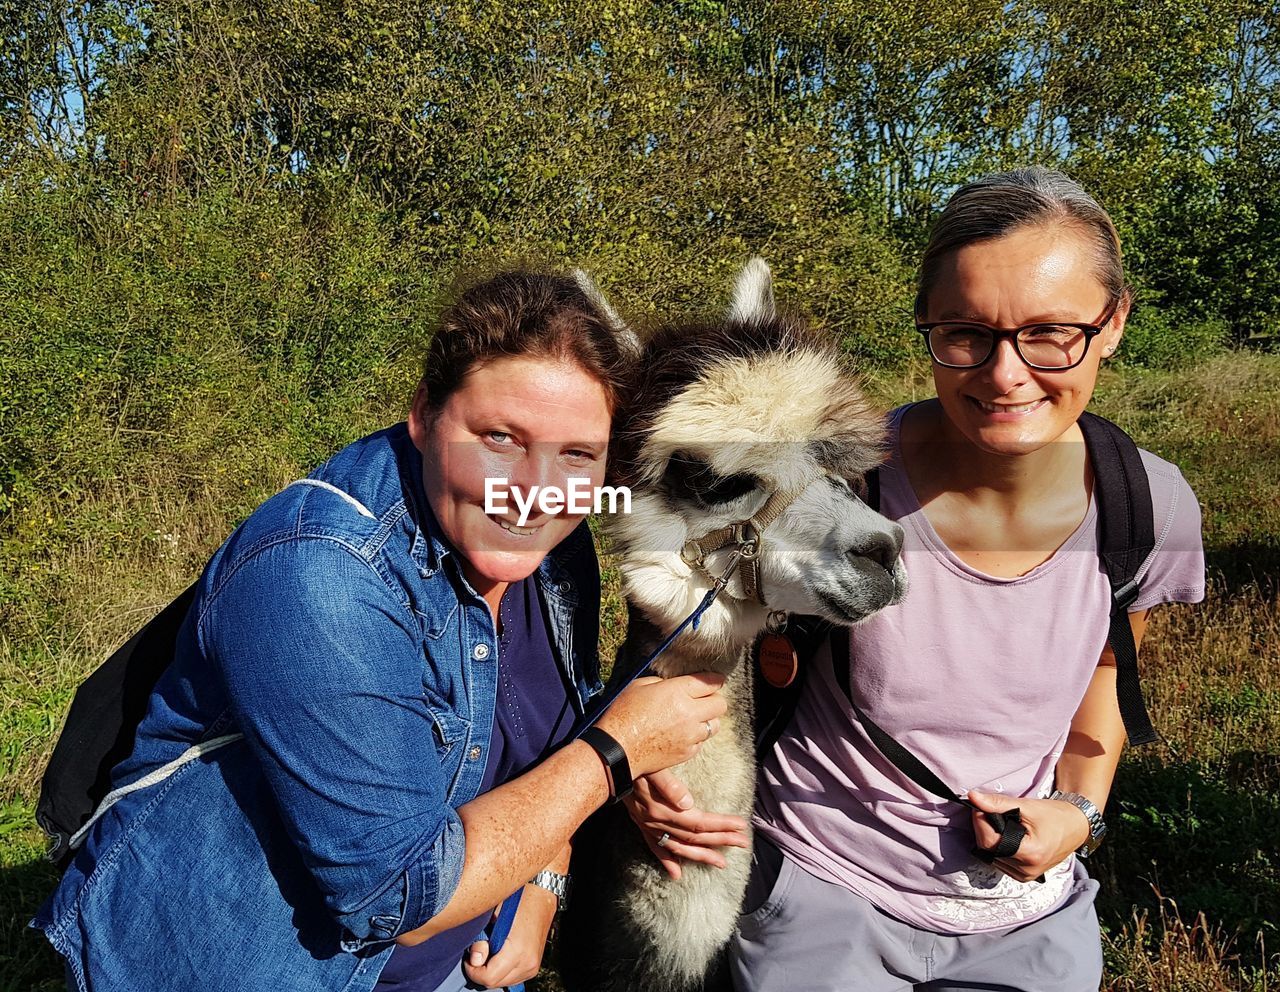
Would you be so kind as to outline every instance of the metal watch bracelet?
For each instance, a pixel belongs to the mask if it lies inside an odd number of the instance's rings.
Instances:
[[[1107,831],[1107,826],[1098,807],[1086,797],[1077,793],[1054,790],[1048,798],[1064,801],[1072,804],[1083,812],[1089,823],[1090,835],[1075,853],[1078,858],[1087,858],[1095,852],[1100,845]]]
[[[530,884],[540,887],[554,894],[557,898],[557,910],[562,911],[566,908],[570,890],[570,876],[557,873],[548,869],[542,869],[530,880]]]

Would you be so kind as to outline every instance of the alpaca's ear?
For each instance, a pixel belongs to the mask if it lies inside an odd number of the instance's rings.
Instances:
[[[611,306],[602,292],[588,273],[580,268],[575,268],[571,274],[578,286],[597,308],[601,310],[608,323],[615,333],[621,347],[630,357],[636,358],[640,355],[641,347],[638,337],[626,324]]]
[[[776,316],[771,269],[761,257],[752,258],[744,267],[736,281],[733,298],[728,314],[728,320],[747,323],[769,320]]]

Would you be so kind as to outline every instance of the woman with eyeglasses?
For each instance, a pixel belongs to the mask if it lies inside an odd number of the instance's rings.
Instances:
[[[1111,592],[1100,562],[1092,466],[1077,422],[1090,400],[1102,361],[1118,349],[1131,306],[1116,231],[1108,215],[1078,184],[1056,171],[1028,169],[984,177],[961,188],[945,206],[926,249],[919,278],[916,321],[932,360],[936,397],[892,411],[889,458],[879,473],[881,512],[903,525],[910,590],[905,601],[852,629],[848,656],[832,658],[831,641],[816,654],[791,723],[762,766],[755,817],[753,875],[729,955],[738,992],[1021,990],[1028,992],[1093,992],[1102,980],[1102,950],[1093,901],[1097,887],[1076,857],[1097,845],[1125,732],[1117,701],[1115,660],[1107,644]],[[1203,598],[1204,572],[1198,501],[1175,466],[1143,451],[1160,542],[1128,617],[1137,642],[1155,605]],[[853,698],[867,715],[976,806],[975,810],[925,794],[886,759],[852,711],[835,674],[846,665]],[[988,863],[974,850],[993,850],[1000,837],[981,813],[1017,807],[1027,832],[1016,851]],[[681,852],[701,860],[708,851],[691,838]]]

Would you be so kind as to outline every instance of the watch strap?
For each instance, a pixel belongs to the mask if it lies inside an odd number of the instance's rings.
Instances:
[[[620,744],[611,736],[594,724],[581,732],[580,739],[595,750],[605,765],[609,775],[610,801],[616,803],[631,793],[633,786],[632,777],[626,753]]]
[[[566,908],[571,887],[569,875],[557,873],[548,869],[542,869],[530,880],[530,884],[540,887],[552,893],[557,897],[558,905],[558,911],[562,911]]]
[[[1098,807],[1086,797],[1078,793],[1054,790],[1048,798],[1067,802],[1077,807],[1087,818],[1090,830],[1089,838],[1075,852],[1078,858],[1088,858],[1100,845],[1107,831],[1107,826]]]

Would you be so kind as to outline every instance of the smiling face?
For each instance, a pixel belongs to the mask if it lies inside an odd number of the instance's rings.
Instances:
[[[574,362],[540,357],[501,357],[473,368],[438,410],[429,409],[424,389],[420,387],[409,418],[410,435],[423,457],[423,479],[427,499],[446,539],[463,557],[466,577],[482,595],[533,574],[546,555],[581,523],[583,518],[562,509],[550,515],[534,507],[523,527],[515,526],[520,514],[510,498],[506,512],[492,515],[485,513],[486,479],[507,480],[507,485],[526,494],[533,485],[568,491],[570,478],[588,479],[591,487],[602,486],[611,419],[606,391],[599,381]]]
[[[997,239],[970,244],[941,259],[921,317],[922,321],[972,320],[1004,329],[1038,322],[1095,322],[1107,311],[1112,297],[1099,279],[1089,238],[1077,228],[1054,223],[1024,227]],[[978,369],[952,369],[933,364],[936,392],[952,429],[981,450],[995,454],[1025,454],[1060,439],[1075,424],[1092,394],[1101,360],[1118,345],[1128,308],[1122,304],[1076,368],[1063,371],[1032,370],[1019,358],[1009,337],[999,340],[994,354]]]

